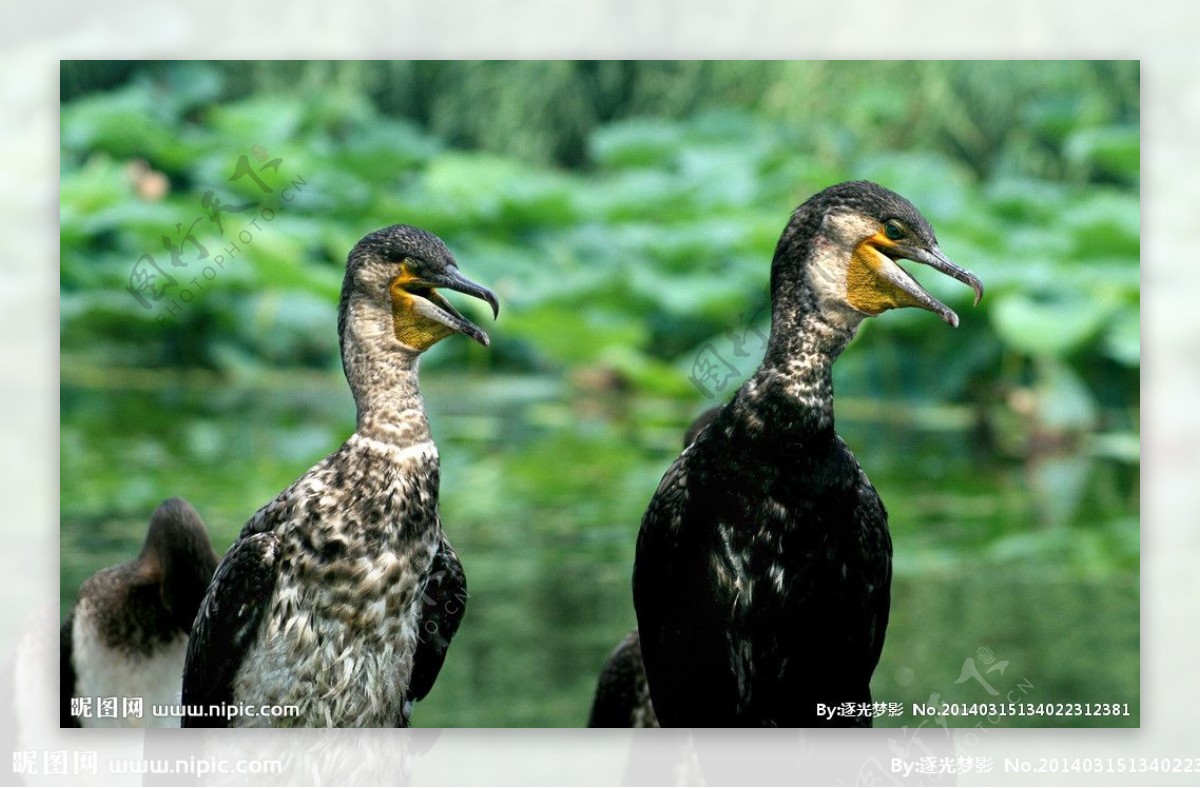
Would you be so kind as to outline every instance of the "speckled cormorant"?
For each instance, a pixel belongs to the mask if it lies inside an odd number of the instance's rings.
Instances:
[[[443,338],[459,332],[487,346],[487,334],[456,311],[435,288],[457,291],[486,301],[499,314],[494,293],[462,276],[447,246],[434,234],[397,224],[367,235],[349,253],[337,321],[343,365],[357,408],[357,429],[346,442],[254,514],[217,570],[196,621],[184,676],[185,727],[256,726],[333,727],[387,727],[407,725],[411,704],[429,693],[464,611],[466,588],[461,564],[443,532],[438,513],[439,463],[418,387],[418,361],[421,353]],[[193,706],[236,703],[251,707],[298,705],[298,716],[270,717],[238,714],[229,719],[195,714]]]
[[[200,604],[218,561],[203,521],[192,505],[180,498],[167,499],[153,512],[142,550],[135,560],[102,570],[85,581],[60,632],[60,727],[179,727],[179,718],[152,716],[152,705],[177,703],[181,692],[181,676],[189,634]],[[88,699],[92,713],[82,718],[72,716],[70,698]],[[123,698],[142,698],[142,713],[126,716]],[[118,698],[115,716],[99,713],[100,698]]]
[[[933,311],[955,327],[958,317],[924,289],[895,262],[903,258],[928,265],[982,292],[980,280],[945,258],[928,223],[909,201],[876,184],[861,181],[837,184],[811,197],[794,211],[777,245],[771,268],[772,325],[763,364],[666,472],[645,513],[638,540],[633,589],[646,672],[655,711],[663,726],[870,726],[870,716],[822,718],[816,706],[870,702],[869,682],[882,648],[890,606],[891,543],[884,506],[856,460],[834,430],[832,365],[863,319],[891,308],[913,306]]]

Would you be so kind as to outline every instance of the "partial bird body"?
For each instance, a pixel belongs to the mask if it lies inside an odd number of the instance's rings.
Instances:
[[[419,640],[423,587],[442,539],[435,512],[427,505],[437,498],[436,449],[426,440],[405,453],[357,436],[256,516],[245,535],[276,521],[281,524],[268,532],[277,542],[279,574],[267,607],[258,647],[250,652],[233,679],[233,694],[243,705],[296,705],[304,713],[291,719],[235,718],[232,725],[287,725],[365,727],[395,725],[404,715],[407,686]]]
[[[627,635],[609,656],[601,672],[588,721],[588,727],[599,728],[646,728],[659,727],[650,697],[643,662],[639,632],[635,629]]]
[[[69,620],[70,629],[63,633],[70,641],[73,654],[75,681],[68,697],[86,699],[93,709],[78,723],[83,727],[179,727],[178,718],[152,716],[154,706],[177,703],[180,695],[180,674],[187,648],[188,633],[177,630],[159,640],[138,639],[138,649],[127,648],[130,641],[114,642],[111,638],[116,633],[103,622],[104,614],[89,600],[78,606]],[[112,716],[97,714],[99,701],[112,698],[141,700],[141,709],[134,715],[119,707]]]
[[[818,713],[818,704],[870,703],[869,681],[881,653],[889,613],[892,546],[885,507],[856,460],[834,430],[832,366],[865,317],[899,306],[920,306],[957,326],[957,316],[925,291],[894,260],[904,257],[930,265],[982,291],[977,279],[944,258],[927,222],[906,200],[874,184],[855,182],[829,188],[798,208],[781,237],[772,267],[772,328],[763,364],[667,471],[643,518],[634,573],[634,595],[646,672],[655,711],[664,726],[765,726],[870,725],[868,715],[827,719]]]
[[[407,724],[412,703],[428,694],[465,610],[466,586],[461,564],[442,531],[438,510],[439,463],[417,383],[418,354],[451,333],[463,333],[486,345],[488,336],[458,313],[434,288],[436,284],[483,298],[497,309],[493,294],[462,276],[440,238],[399,224],[365,237],[350,254],[338,320],[344,366],[358,409],[357,430],[347,441],[254,515],[216,573],[197,622],[185,677],[184,702],[190,706],[186,726],[388,727]],[[237,703],[238,713],[226,721],[212,712]],[[266,716],[258,709],[279,706],[284,716]]]
[[[217,562],[206,528],[193,506],[175,497],[162,503],[153,513],[145,542],[138,559],[99,571],[84,582],[60,634],[62,711],[60,724],[65,727],[179,727],[179,717],[154,716],[153,707],[177,704],[181,692],[180,679],[193,620]],[[122,700],[112,713],[99,714],[100,699],[139,699],[141,709]],[[91,705],[91,713],[78,717],[70,712],[70,698],[78,698]]]
[[[805,725],[814,723],[815,704],[870,700],[867,682],[879,656],[888,617],[891,544],[882,503],[844,445],[835,436],[811,435],[783,439],[777,430],[743,431],[735,409],[717,418],[666,476],[645,519],[666,525],[663,546],[647,536],[639,546],[639,561],[661,549],[673,549],[678,564],[652,579],[640,574],[641,588],[670,587],[660,605],[639,607],[639,627],[658,636],[645,657],[655,706],[664,725]],[[685,648],[690,658],[663,666],[661,655],[680,657]],[[709,444],[722,447],[717,461],[709,461]],[[798,491],[795,479],[806,480]]]

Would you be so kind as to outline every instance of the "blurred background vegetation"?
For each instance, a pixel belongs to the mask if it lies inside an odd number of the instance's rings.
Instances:
[[[179,493],[197,505],[222,552],[252,513],[353,431],[353,407],[338,362],[334,312],[347,250],[366,232],[401,221],[441,234],[469,276],[495,289],[504,306],[494,325],[474,303],[457,302],[492,333],[489,350],[450,338],[425,356],[421,377],[443,464],[442,519],[467,568],[473,601],[437,687],[414,715],[418,725],[582,725],[603,658],[634,622],[628,582],[639,518],[693,416],[730,396],[761,358],[771,252],[791,209],[821,188],[844,179],[872,178],[908,197],[932,220],[946,254],[984,279],[988,293],[977,309],[956,282],[914,271],[963,321],[957,332],[921,310],[899,310],[867,323],[836,369],[838,427],[889,506],[897,559],[892,624],[874,686],[877,699],[912,703],[938,699],[1127,702],[1138,724],[1139,388],[1139,74],[1137,62],[217,62],[63,62],[61,76],[61,340],[62,608],[89,573],[135,555],[149,514],[161,499]],[[725,363],[705,391],[690,380],[698,357]],[[1110,719],[1021,718],[1000,725],[1109,725]],[[129,292],[135,264],[151,274],[162,300]],[[907,713],[881,724],[921,724]],[[243,155],[254,175],[234,178]],[[973,660],[988,684],[967,676]]]

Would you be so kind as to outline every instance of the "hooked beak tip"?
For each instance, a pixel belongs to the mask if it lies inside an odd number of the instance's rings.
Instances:
[[[974,293],[974,299],[973,306],[978,306],[983,296],[984,288],[981,280],[975,275],[951,262],[935,244],[932,249],[918,250],[916,254],[912,254],[907,258],[931,267],[971,287]],[[958,321],[956,315],[952,321],[949,317],[944,316],[951,325],[957,327]]]

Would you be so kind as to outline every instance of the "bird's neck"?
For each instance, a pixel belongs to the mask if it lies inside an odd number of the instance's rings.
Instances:
[[[390,314],[373,320],[347,320],[342,333],[342,356],[344,371],[356,404],[357,414],[356,434],[402,448],[430,440],[431,436],[418,381],[419,354],[399,344],[392,334]]]
[[[806,299],[798,308],[777,308],[773,311],[771,332],[763,364],[747,384],[752,399],[773,410],[771,430],[781,432],[813,433],[832,429],[834,421],[832,365],[855,335],[858,323],[827,316],[814,307],[813,299]]]

